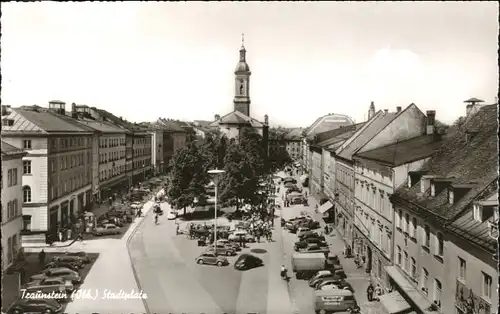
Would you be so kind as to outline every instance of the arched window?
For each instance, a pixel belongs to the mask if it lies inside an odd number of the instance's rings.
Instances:
[[[23,189],[23,202],[26,203],[30,203],[31,201],[31,188],[28,186],[24,186]]]

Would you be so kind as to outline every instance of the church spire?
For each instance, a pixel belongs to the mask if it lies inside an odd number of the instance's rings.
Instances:
[[[244,46],[244,35],[242,32],[242,42],[240,50],[240,62],[246,62],[246,50]]]

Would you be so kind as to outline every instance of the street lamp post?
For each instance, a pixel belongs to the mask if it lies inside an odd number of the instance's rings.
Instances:
[[[209,170],[208,173],[211,177],[213,184],[214,182],[215,188],[215,204],[214,225],[214,249],[216,256],[217,254],[216,250],[217,248],[217,212],[218,192],[218,185],[222,176],[225,171],[223,170],[216,169],[212,170]]]

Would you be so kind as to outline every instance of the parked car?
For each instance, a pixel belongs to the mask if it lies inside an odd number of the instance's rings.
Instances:
[[[242,230],[237,230],[239,231],[236,231],[230,235],[229,234],[228,240],[231,241],[236,242],[240,242],[240,238],[241,240],[242,238],[243,242],[255,242],[255,237]]]
[[[120,218],[116,217],[108,217],[108,218],[101,220],[98,222],[102,225],[108,224],[112,224],[118,227],[123,227],[123,224]]]
[[[120,234],[120,232],[121,232],[119,227],[113,224],[104,224],[100,226],[99,226],[93,230],[93,234],[97,236],[108,235],[113,235]]]
[[[78,272],[75,271],[64,267],[61,267],[57,268],[52,268],[46,269],[39,273],[30,277],[30,281],[38,281],[42,280],[46,278],[55,277],[61,277],[62,279],[71,281],[74,284],[78,284],[81,282],[81,278]]]
[[[317,287],[323,282],[327,282],[326,281],[330,282],[334,284],[338,284],[345,281],[344,280],[344,279],[338,276],[336,276],[330,273],[328,274],[321,273],[323,274],[318,274],[312,277],[309,281],[309,286],[316,288]],[[323,272],[327,272],[329,271],[325,271]]]
[[[215,253],[211,252],[205,252],[195,259],[196,263],[201,264],[207,264],[212,265],[223,266],[228,264],[228,261],[226,257],[217,255]]]
[[[238,257],[234,264],[234,268],[238,270],[245,270],[261,266],[263,265],[263,260],[258,257],[251,254],[243,254]]]
[[[316,244],[321,248],[328,248],[329,246],[327,242],[318,238],[305,238],[304,240],[295,242],[294,246],[295,250],[295,251],[299,251],[301,249],[307,248],[309,244]]]
[[[27,290],[32,291],[36,291],[40,290],[42,292],[53,291],[58,292],[62,292],[66,291],[71,292],[74,290],[74,285],[70,280],[66,280],[61,277],[47,277],[40,280],[31,281],[27,283]]]
[[[231,242],[227,239],[218,239],[217,242],[218,246],[220,244],[228,246],[234,250],[237,251],[241,251],[241,248],[239,244],[235,242]]]
[[[306,227],[312,230],[320,228],[320,224],[319,222],[312,219],[307,218],[297,224],[300,226],[298,227]]]
[[[324,253],[326,257],[330,253],[330,249],[327,247],[321,247],[316,244],[308,244],[307,248],[299,249],[299,252],[304,253]]]
[[[141,202],[134,202],[132,203],[131,203],[130,207],[133,209],[142,209],[143,205]]]
[[[309,228],[305,227],[299,227],[296,232],[298,237],[300,238],[302,236],[307,232],[312,231]]]
[[[351,285],[346,282],[337,284],[335,284],[328,282],[323,282],[314,290],[329,290],[340,289],[349,290],[353,292],[355,292],[354,291]]]
[[[40,299],[22,298],[15,301],[7,312],[9,314],[35,313],[43,313],[58,314],[63,312],[63,306],[58,302],[54,299]]]
[[[295,196],[297,197],[293,197],[290,203],[292,205],[298,205],[305,204],[307,202],[305,198],[301,196]]]
[[[340,289],[350,290],[350,291],[354,292],[354,290],[350,284],[340,277],[335,276],[333,277],[327,277],[319,279],[315,285],[314,284],[314,289],[317,290],[321,290],[321,286],[322,287],[330,285],[334,285]]]
[[[78,256],[62,255],[58,255],[60,256],[54,256],[52,260],[54,262],[58,263],[58,264],[66,262],[67,263],[71,263],[76,265],[80,268],[83,268],[85,263],[84,260],[85,259]]]
[[[209,252],[216,252],[218,256],[219,255],[233,256],[236,255],[236,251],[231,247],[227,245],[221,244],[217,244],[216,249],[216,251],[214,245],[211,245],[207,247],[206,251]]]
[[[51,261],[45,265],[44,269],[60,268],[62,267],[67,268],[74,271],[79,271],[82,267],[83,269],[83,264],[78,264],[70,262],[65,262]]]
[[[65,255],[68,256],[75,256],[80,258],[85,263],[90,263],[91,261],[91,259],[86,252],[80,251],[78,252],[65,252]]]
[[[320,239],[324,241],[326,241],[326,238],[321,233],[314,231],[306,233],[301,237],[299,237],[299,240],[302,241],[309,238],[316,238]]]

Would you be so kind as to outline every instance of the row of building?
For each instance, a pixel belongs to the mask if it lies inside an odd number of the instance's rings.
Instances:
[[[392,292],[385,295],[382,301],[389,313],[405,313],[404,308],[413,313],[495,313],[498,306],[498,140],[497,136],[498,120],[497,104],[484,106],[480,100],[474,98],[466,101],[465,115],[452,126],[443,125],[436,120],[436,111],[422,112],[414,103],[404,109],[397,107],[395,111],[383,110],[376,112],[374,102],[370,107],[367,122],[355,123],[343,115],[329,115],[319,119],[302,133],[302,167],[309,180],[311,194],[320,201],[319,212],[329,212],[339,231],[353,251],[365,260],[364,266],[374,281]],[[327,119],[337,120],[338,127],[328,127]],[[330,130],[315,130],[326,125]]]
[[[33,106],[17,108],[2,105],[2,207],[6,205],[7,209],[2,211],[2,246],[6,248],[4,257],[5,267],[9,266],[20,247],[21,234],[40,237],[44,242],[46,233],[55,234],[59,228],[67,228],[79,214],[88,209],[95,203],[108,198],[116,193],[124,192],[151,176],[167,172],[169,162],[174,153],[185,146],[196,135],[193,127],[187,123],[159,118],[156,122],[138,124],[129,122],[106,111],[89,106],[72,104],[71,109],[66,111],[66,103],[59,101],[50,101],[48,107]]]

